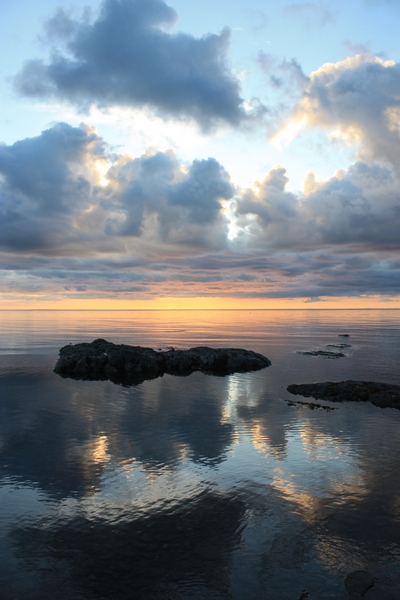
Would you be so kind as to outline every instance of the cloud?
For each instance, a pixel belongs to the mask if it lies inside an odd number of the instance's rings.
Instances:
[[[183,164],[172,151],[151,151],[139,157],[111,155],[107,145],[93,130],[83,124],[79,129],[59,122],[35,138],[26,139],[0,148],[0,171],[2,175],[0,190],[0,233],[3,267],[2,294],[21,293],[26,290],[49,294],[56,293],[62,280],[64,292],[72,297],[117,296],[121,293],[151,297],[160,293],[192,295],[209,294],[263,297],[281,297],[338,295],[383,290],[386,295],[400,290],[400,265],[392,258],[399,248],[399,183],[395,172],[387,166],[359,161],[326,180],[319,180],[312,171],[307,175],[303,194],[287,191],[289,179],[283,166],[272,169],[261,182],[242,192],[235,190],[225,169],[213,158]],[[227,205],[234,200],[238,236],[229,241]],[[103,168],[106,185],[100,185],[99,160]]]
[[[188,165],[181,163],[172,151],[151,153],[135,158],[110,154],[107,145],[93,130],[84,125],[78,128],[59,122],[38,136],[0,147],[0,172],[3,178],[0,187],[0,210],[2,217],[0,225],[0,245],[5,250],[65,253],[77,252],[82,256],[95,252],[125,252],[128,238],[140,237],[153,248],[159,243],[217,246],[223,244],[226,237],[226,219],[223,212],[223,202],[233,197],[234,189],[227,173],[215,159],[197,160]]]
[[[66,239],[73,240],[78,232],[73,218],[77,211],[83,212],[90,204],[90,181],[96,176],[95,162],[104,158],[104,148],[102,140],[89,127],[83,126],[76,128],[64,123],[58,123],[37,137],[18,141],[9,146],[0,145],[0,172],[2,176],[2,183],[0,187],[0,206],[1,218],[0,231],[1,247],[25,250],[32,248],[53,248]]]
[[[389,297],[400,292],[400,264],[398,257],[400,246],[400,177],[396,165],[387,160],[360,160],[322,180],[312,170],[305,176],[303,192],[290,191],[289,176],[284,166],[276,166],[250,188],[242,190],[236,189],[224,167],[213,157],[184,163],[171,151],[152,149],[137,157],[113,153],[107,143],[90,127],[56,123],[36,137],[0,146],[0,260],[2,298],[33,294],[50,298],[61,293],[70,298],[188,296],[303,298],[381,293]],[[376,95],[375,88],[367,88],[367,92]],[[238,235],[228,235],[233,229]]]
[[[397,169],[399,164],[400,132],[400,64],[374,56],[362,54],[344,59],[336,63],[327,63],[311,74],[310,78],[301,98],[292,111],[283,129],[290,127],[297,123],[302,123],[303,128],[319,127],[330,131],[333,135],[349,144],[359,145],[359,158],[364,161],[386,161]]]
[[[247,235],[238,236],[242,244],[247,244],[253,247],[307,249],[334,246],[352,246],[360,251],[369,251],[373,248],[378,249],[400,249],[400,239],[398,233],[400,226],[400,184],[394,172],[384,166],[358,161],[347,170],[338,171],[335,175],[324,181],[318,181],[313,171],[309,172],[306,177],[304,193],[295,194],[285,190],[288,180],[284,167],[273,168],[261,183],[257,182],[253,189],[244,190],[236,205],[238,225]]]
[[[92,105],[103,107],[118,106],[145,107],[167,118],[182,119],[194,119],[205,131],[219,123],[237,126],[249,117],[243,106],[239,83],[229,69],[227,59],[231,33],[225,28],[219,35],[209,34],[199,38],[183,33],[171,33],[167,31],[178,21],[175,11],[161,0],[104,0],[98,18],[92,22],[85,15],[81,20],[73,19],[64,9],[59,9],[52,19],[48,20],[45,28],[51,52],[48,62],[38,59],[26,61],[13,83],[20,94],[33,98],[53,98],[71,103],[84,111]]]
[[[234,193],[234,188],[230,182],[228,174],[214,158],[193,161],[189,168],[183,168],[172,151],[145,155],[135,159],[121,157],[106,174],[110,184],[103,191],[102,205],[112,209],[113,216],[108,219],[106,225],[106,232],[122,236],[133,236],[146,235],[146,224],[149,230],[148,235],[154,236],[156,231],[162,239],[190,245],[197,244],[211,246],[223,243],[226,236],[226,224],[222,212],[222,201],[230,199]],[[156,224],[152,223],[152,216],[156,216]]]
[[[361,43],[356,43],[354,44],[350,42],[350,41],[346,39],[342,43],[346,50],[350,55],[365,54],[371,54],[370,49],[370,43],[363,44]]]
[[[309,78],[304,73],[298,61],[294,58],[289,61],[285,60],[279,61],[274,55],[260,51],[258,55],[258,63],[264,73],[269,77],[269,81],[272,86],[281,90],[286,94],[293,95],[303,91],[309,82]]]
[[[286,13],[297,19],[300,19],[307,28],[314,25],[323,26],[335,23],[338,13],[330,8],[330,7],[323,2],[316,3],[308,2],[292,3],[284,7]]]

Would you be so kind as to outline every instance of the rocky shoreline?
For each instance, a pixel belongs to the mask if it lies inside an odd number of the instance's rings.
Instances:
[[[397,385],[366,381],[355,381],[350,380],[341,382],[326,382],[307,384],[291,384],[286,388],[291,394],[304,396],[305,398],[311,397],[317,400],[324,400],[332,402],[344,402],[348,401],[365,402],[370,402],[374,405],[381,408],[395,408],[400,410],[400,386]]]
[[[207,347],[198,347],[187,350],[179,350],[173,349],[159,352],[150,348],[120,344],[116,345],[103,339],[98,339],[90,343],[83,343],[64,346],[60,351],[60,356],[53,371],[63,377],[90,380],[110,380],[116,383],[128,384],[136,384],[148,379],[153,379],[166,374],[185,376],[195,371],[200,371],[206,374],[223,376],[237,372],[241,373],[263,369],[272,364],[267,357],[252,351],[233,348],[225,348],[215,349]]]

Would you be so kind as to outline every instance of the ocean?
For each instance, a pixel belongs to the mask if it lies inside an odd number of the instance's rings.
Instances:
[[[286,391],[288,384],[353,379],[400,384],[400,310],[244,310],[238,311],[0,311],[0,599],[4,600],[123,600],[127,599],[164,600],[283,600],[348,598],[343,580],[351,570],[369,570],[376,582],[365,598],[400,599],[400,411],[354,402],[339,404],[318,401],[319,406],[292,403],[303,399]],[[99,338],[162,350],[206,345],[214,347],[239,347],[263,353],[273,365],[256,372],[218,377],[197,373],[182,378],[168,375],[132,386],[117,385],[109,381],[82,381],[62,378],[53,372],[61,346]],[[340,352],[345,356],[332,359],[302,353],[317,350]]]

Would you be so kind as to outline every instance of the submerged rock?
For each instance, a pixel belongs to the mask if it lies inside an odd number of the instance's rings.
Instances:
[[[347,380],[342,382],[326,382],[307,384],[291,384],[286,388],[291,394],[334,402],[354,401],[361,402],[370,402],[376,406],[383,408],[390,407],[400,409],[400,386],[396,385],[376,382]]]
[[[321,356],[327,359],[334,359],[338,358],[343,357],[346,355],[340,352],[327,351],[323,350],[315,350],[313,351],[297,351],[298,355],[299,354],[314,356]]]
[[[355,594],[363,596],[374,584],[374,578],[369,572],[361,570],[351,572],[347,575],[344,582],[346,589],[349,594]]]
[[[207,347],[198,347],[187,350],[176,350],[172,348],[162,353],[149,348],[121,344],[117,345],[102,339],[98,339],[90,343],[84,343],[64,346],[60,351],[60,356],[53,371],[61,376],[78,379],[101,380],[109,379],[113,382],[127,384],[138,383],[161,376],[165,373],[176,375],[188,375],[195,371],[200,371],[207,374],[223,376],[237,372],[245,372],[263,369],[271,364],[268,358],[249,350],[230,348],[215,349]]]
[[[340,344],[328,344],[327,347],[337,348],[342,349],[346,348],[350,348],[351,346],[350,344],[342,343]]]
[[[319,410],[323,410],[329,412],[329,411],[338,410],[332,407],[322,405],[317,403],[301,401],[290,401],[292,400],[286,402],[288,406],[300,407],[304,407],[310,410],[318,409]]]

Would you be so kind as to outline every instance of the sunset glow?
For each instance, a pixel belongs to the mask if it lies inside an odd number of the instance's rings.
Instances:
[[[400,295],[400,173],[400,69],[397,2],[357,0],[349,4],[272,2],[261,10],[255,3],[220,3],[153,0],[92,0],[60,5],[58,0],[43,0],[28,5],[22,0],[3,8],[1,31],[3,43],[14,51],[1,54],[2,120],[0,127],[0,308],[114,307],[135,308],[275,308],[398,307]]]

